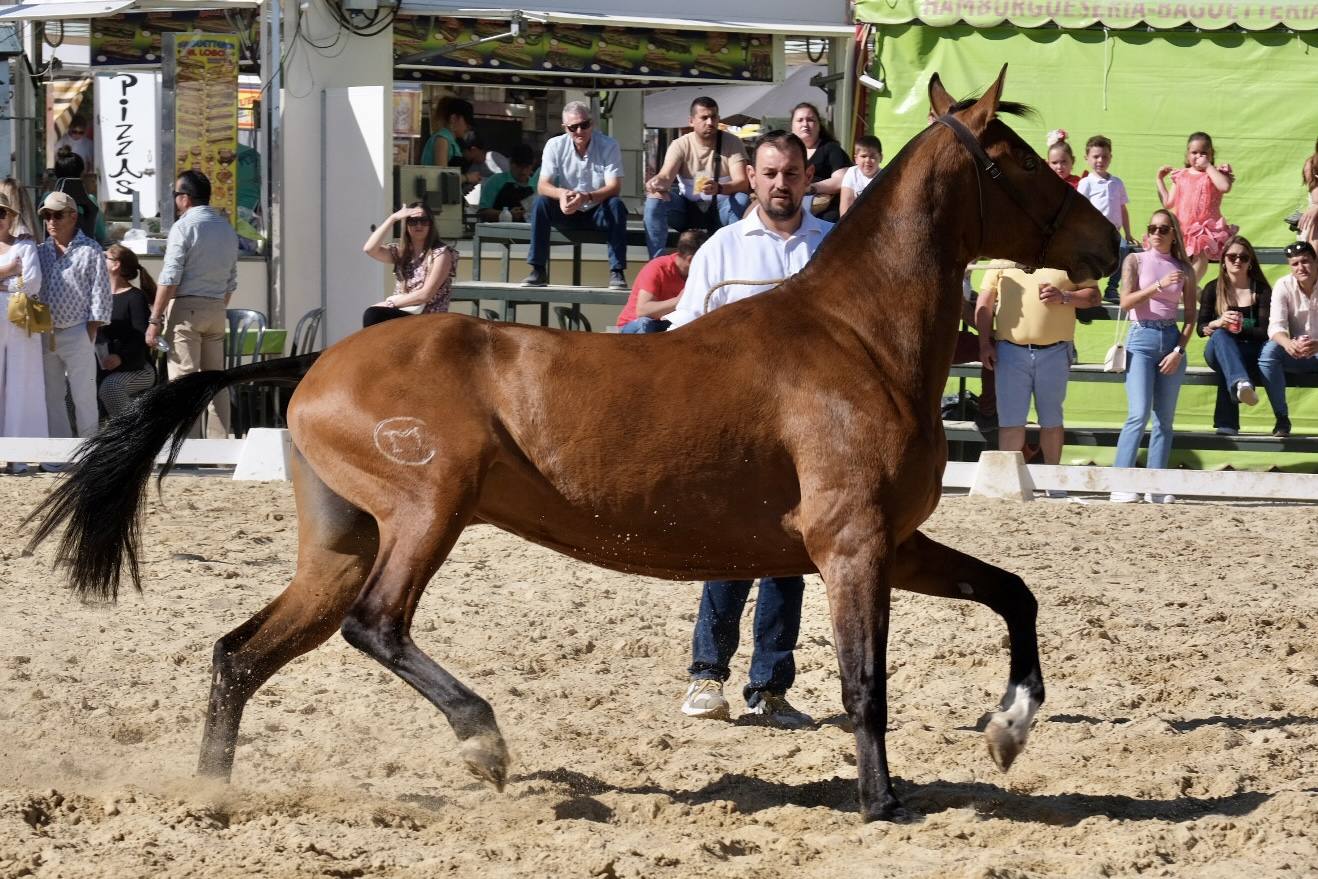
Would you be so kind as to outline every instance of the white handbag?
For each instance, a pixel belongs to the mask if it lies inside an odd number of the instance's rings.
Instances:
[[[1119,309],[1114,337],[1114,343],[1107,351],[1103,365],[1104,371],[1110,373],[1124,373],[1127,367],[1126,358],[1125,337],[1128,321],[1123,318],[1123,312]]]

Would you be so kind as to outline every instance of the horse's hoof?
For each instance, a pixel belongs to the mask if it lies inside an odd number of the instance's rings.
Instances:
[[[1025,748],[1029,729],[1016,717],[1012,717],[1009,712],[997,712],[991,718],[985,729],[985,739],[990,756],[1001,771],[1006,772]]]
[[[870,808],[862,807],[862,818],[866,823],[878,821],[899,824],[908,824],[917,823],[923,819],[919,814],[911,811],[904,807],[899,800],[892,798],[877,806]]]
[[[488,733],[470,737],[463,741],[460,747],[460,754],[470,772],[493,785],[497,791],[502,792],[506,783],[510,758],[504,739],[497,733]]]

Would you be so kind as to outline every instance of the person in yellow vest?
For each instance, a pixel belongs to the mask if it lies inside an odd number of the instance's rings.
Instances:
[[[1073,284],[1063,270],[1043,268],[1030,273],[1018,268],[991,270],[985,278],[975,307],[975,322],[979,337],[981,363],[995,368],[1000,450],[1018,451],[1024,447],[1026,421],[1033,398],[1040,428],[1040,447],[1046,464],[1059,464],[1064,437],[1063,408],[1070,366],[1073,361],[1076,309],[1099,305],[1101,298],[1096,282]],[[1049,496],[1065,497],[1065,492],[1049,491]]]

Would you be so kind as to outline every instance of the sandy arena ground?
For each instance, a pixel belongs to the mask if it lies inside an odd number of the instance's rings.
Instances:
[[[147,525],[145,595],[128,594],[117,608],[80,606],[63,589],[46,548],[27,558],[11,535],[0,566],[0,877],[473,876],[584,877],[879,877],[1314,876],[1318,870],[1318,555],[1314,507],[1017,504],[949,497],[926,528],[931,535],[1021,573],[1041,601],[1040,636],[1048,695],[1027,750],[1007,776],[994,769],[975,724],[1001,693],[1008,667],[1003,623],[983,607],[897,593],[889,658],[892,765],[906,803],[925,817],[913,826],[863,825],[857,820],[852,737],[842,729],[839,686],[822,586],[813,578],[807,597],[794,702],[824,721],[817,730],[793,732],[685,719],[678,711],[699,584],[654,581],[587,567],[487,527],[469,531],[424,597],[414,630],[418,643],[492,702],[515,754],[512,781],[501,796],[464,772],[445,720],[407,686],[336,637],[274,678],[248,706],[231,787],[194,780],[212,643],[279,593],[292,574],[296,531],[290,487],[182,477],[167,480],[164,510],[153,498]],[[37,478],[0,478],[5,534],[53,482]],[[731,693],[739,693],[748,657],[738,656]]]

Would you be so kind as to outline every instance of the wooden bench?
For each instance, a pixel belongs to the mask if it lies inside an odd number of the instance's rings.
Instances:
[[[455,281],[452,285],[451,301],[475,303],[478,310],[481,300],[502,301],[501,320],[516,321],[516,307],[523,305],[540,305],[540,326],[550,326],[550,304],[571,306],[574,316],[579,316],[581,304],[613,305],[621,309],[628,301],[629,291],[594,287],[566,286],[525,287],[515,283],[476,281]]]
[[[483,247],[487,244],[502,246],[501,275],[504,282],[509,281],[511,248],[513,244],[530,244],[530,222],[496,222],[492,223],[477,223],[473,229],[472,246],[473,259],[472,274],[474,280],[481,281]],[[601,230],[560,230],[556,228],[550,230],[549,241],[550,250],[556,246],[572,246],[572,285],[579,286],[581,282],[581,269],[582,247],[586,243],[607,244],[608,238],[607,233]],[[646,246],[644,222],[629,220],[627,228],[627,246]],[[675,247],[678,233],[670,230],[667,243],[669,247]]]

